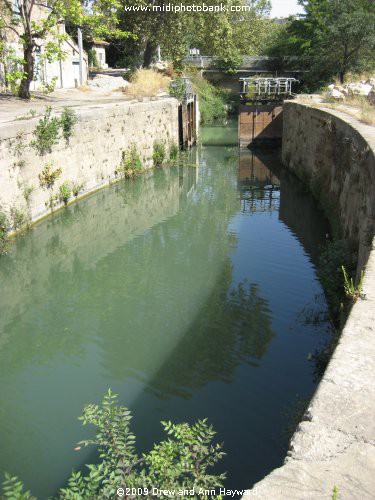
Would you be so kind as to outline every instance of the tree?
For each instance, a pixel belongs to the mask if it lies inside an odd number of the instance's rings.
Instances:
[[[313,85],[318,86],[336,75],[343,83],[348,72],[355,72],[362,71],[375,63],[375,3],[371,0],[298,0],[306,12],[298,19],[292,20],[286,28],[282,30],[273,48],[273,53],[284,56],[298,56],[308,70],[308,79]]]
[[[169,422],[162,422],[163,427],[169,438],[156,444],[150,452],[138,455],[135,445],[135,436],[130,429],[131,413],[126,407],[118,405],[118,397],[109,390],[100,406],[92,404],[86,406],[80,419],[84,425],[91,424],[97,428],[95,437],[78,443],[77,452],[83,446],[92,445],[96,446],[99,454],[99,463],[87,465],[89,473],[84,475],[80,472],[73,472],[68,482],[68,486],[60,490],[58,498],[67,500],[96,498],[109,499],[116,497],[116,491],[125,498],[152,498],[159,497],[152,488],[161,488],[165,490],[175,490],[178,497],[178,490],[195,489],[197,493],[193,498],[198,498],[199,489],[211,489],[223,486],[224,474],[210,474],[208,470],[218,462],[224,454],[221,445],[212,443],[215,433],[204,419],[192,425],[186,423],[176,424]],[[16,477],[6,474],[3,489],[5,499],[37,500],[29,492],[25,492],[22,482]]]
[[[260,33],[264,28],[264,16],[269,10],[269,0],[222,0],[221,4],[225,10],[223,12],[203,11],[203,6],[213,8],[218,7],[217,0],[197,0],[194,4],[195,11],[184,10],[193,3],[189,0],[183,0],[177,3],[181,8],[179,12],[162,10],[163,0],[122,0],[122,6],[119,10],[120,26],[134,32],[137,36],[137,40],[133,43],[118,44],[119,52],[124,51],[129,54],[136,55],[135,60],[144,66],[148,66],[155,58],[157,45],[161,46],[163,58],[171,60],[176,68],[180,68],[182,60],[187,54],[189,47],[197,47],[206,55],[228,58],[237,53],[254,53],[261,37]],[[231,8],[248,6],[246,11],[235,11]]]
[[[0,10],[0,27],[2,32],[6,31],[13,34],[22,45],[23,57],[21,61],[23,69],[20,75],[20,83],[18,93],[20,98],[30,99],[30,85],[34,78],[35,70],[35,51],[44,45],[44,56],[50,61],[62,59],[65,55],[61,48],[61,44],[68,36],[60,31],[58,26],[66,20],[78,26],[85,26],[93,33],[103,36],[108,33],[114,33],[118,36],[126,36],[130,34],[117,29],[117,0],[97,0],[90,4],[89,10],[85,10],[80,0],[0,0],[3,4]]]

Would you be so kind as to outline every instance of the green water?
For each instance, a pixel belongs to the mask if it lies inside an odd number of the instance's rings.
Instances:
[[[190,152],[189,166],[159,170],[103,190],[35,226],[31,232],[15,240],[9,254],[0,258],[0,469],[20,476],[35,495],[45,499],[63,485],[73,469],[96,457],[90,449],[74,452],[75,443],[89,434],[76,419],[85,403],[98,402],[109,387],[120,394],[122,402],[131,408],[140,447],[146,449],[162,436],[159,420],[190,421],[206,416],[216,429],[227,454],[218,470],[228,472],[227,487],[246,488],[283,462],[287,447],[287,429],[299,398],[309,398],[315,389],[313,353],[323,345],[328,335],[327,309],[314,266],[327,229],[324,219],[300,184],[280,167],[277,153],[263,151],[239,157],[235,129],[210,127],[203,130],[203,146]]]

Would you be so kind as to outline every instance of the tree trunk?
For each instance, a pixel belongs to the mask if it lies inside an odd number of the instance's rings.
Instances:
[[[155,60],[156,54],[157,45],[149,41],[147,41],[147,42],[143,58],[143,63],[144,67],[149,67],[154,60]]]
[[[18,93],[18,97],[25,99],[30,99],[30,85],[33,80],[34,76],[34,56],[33,51],[34,47],[32,43],[26,41],[24,48],[24,62],[23,67],[24,75],[21,81]]]

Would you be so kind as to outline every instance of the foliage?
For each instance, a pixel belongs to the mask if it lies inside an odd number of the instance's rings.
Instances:
[[[354,284],[353,278],[348,276],[348,273],[344,266],[341,266],[342,271],[344,280],[344,288],[346,297],[349,298],[352,302],[356,302],[362,295],[364,273],[361,271],[360,277],[359,281],[357,285]]]
[[[178,145],[174,142],[170,145],[169,152],[169,156],[170,160],[175,160],[178,158],[180,151],[180,149]]]
[[[186,93],[186,83],[184,79],[182,78],[177,78],[173,80],[172,80],[169,87],[169,95],[178,99],[181,103],[185,97]]]
[[[342,83],[349,71],[360,71],[375,65],[375,3],[367,0],[299,0],[305,11],[301,18],[292,20],[286,28],[280,32],[271,52],[273,55],[286,56],[298,56],[300,66],[305,67],[308,71],[306,80],[311,90],[318,88],[330,79],[337,76]]]
[[[325,245],[321,250],[318,267],[318,276],[325,292],[330,307],[334,316],[342,309],[341,305],[344,301],[345,297],[342,282],[342,265],[351,272],[350,273],[354,272],[355,266],[355,259],[353,255],[349,250],[345,241],[341,240],[336,240],[332,241],[327,241]]]
[[[163,163],[166,157],[166,152],[165,143],[161,141],[155,141],[153,145],[153,160],[154,166],[161,166]]]
[[[6,252],[6,248],[7,234],[9,230],[9,223],[7,215],[2,211],[0,209],[0,255]]]
[[[3,492],[4,500],[36,500],[36,498],[32,496],[29,491],[24,491],[24,486],[22,482],[17,477],[13,477],[9,474],[5,472],[5,479],[2,486],[3,488]]]
[[[43,94],[49,94],[53,92],[54,92],[58,78],[58,77],[54,76],[50,82],[45,81],[44,83],[43,81],[42,90]]]
[[[10,209],[10,216],[12,223],[12,227],[14,230],[18,230],[22,228],[24,226],[28,224],[28,217],[24,210],[23,210],[16,206],[11,206]]]
[[[125,178],[130,178],[134,176],[139,174],[142,169],[142,163],[140,155],[138,151],[135,142],[130,147],[122,152],[122,158],[121,163],[118,170]]]
[[[72,187],[72,192],[74,197],[77,198],[80,192],[84,187],[84,183],[73,182]]]
[[[41,173],[38,175],[41,188],[52,189],[55,182],[57,178],[61,175],[63,169],[59,168],[55,169],[52,168],[52,164],[46,164]]]
[[[59,200],[65,204],[66,206],[68,202],[72,195],[72,191],[68,181],[65,181],[59,188]]]
[[[39,121],[33,133],[36,139],[30,143],[37,151],[40,156],[42,156],[52,151],[52,146],[58,142],[59,136],[60,122],[57,117],[51,117],[52,110],[51,106],[47,106],[44,116]]]
[[[238,51],[234,49],[227,51],[221,56],[218,61],[218,67],[223,70],[227,73],[232,75],[235,74],[237,69],[241,66],[243,62],[243,58]]]
[[[63,136],[67,144],[68,144],[74,128],[74,125],[78,122],[77,117],[75,113],[71,108],[65,107],[64,107],[59,121],[62,131]]]
[[[77,447],[94,445],[97,449],[99,458],[98,464],[87,464],[88,473],[73,472],[66,488],[62,488],[59,493],[59,499],[74,500],[94,498],[107,499],[114,498],[118,487],[139,488],[137,498],[151,498],[154,485],[162,485],[164,489],[174,490],[198,488],[209,489],[222,486],[225,474],[210,474],[209,469],[214,466],[224,455],[221,444],[213,444],[215,433],[205,420],[200,420],[192,426],[186,423],[175,424],[168,422],[162,422],[163,427],[168,436],[166,440],[156,444],[150,452],[139,455],[136,450],[135,443],[136,439],[130,427],[131,413],[126,407],[118,405],[118,396],[110,391],[105,395],[101,405],[90,404],[86,406],[80,419],[84,425],[93,425],[96,429],[95,437],[79,442]],[[31,500],[32,496],[23,496],[23,485],[17,478],[7,475],[3,487],[8,498]]]
[[[14,48],[9,46],[5,43],[0,41],[0,62],[2,63],[4,70],[4,75],[5,83],[6,87],[10,90],[12,94],[17,94],[19,90],[19,84],[21,80],[24,76],[23,66],[24,62],[23,58],[17,56]],[[1,14],[0,12],[0,30],[1,28]]]
[[[190,10],[192,6],[190,0],[183,0],[177,4],[182,6],[179,12],[155,10],[164,4],[164,0],[128,0],[126,4],[128,9],[119,11],[120,27],[131,31],[135,36],[134,40],[118,43],[113,57],[118,60],[131,55],[138,66],[148,67],[156,59],[156,47],[160,46],[163,59],[171,61],[175,70],[179,72],[183,69],[183,60],[187,55],[189,47],[198,47],[202,54],[220,57],[224,51],[236,50],[243,54],[253,54],[258,52],[263,39],[267,34],[267,24],[264,17],[269,11],[270,5],[269,0],[223,0],[219,3],[224,9],[219,13],[213,9],[220,9],[220,5],[204,0],[197,0],[194,4],[194,11]],[[246,7],[246,10],[231,11],[231,7]],[[152,4],[155,9],[147,11],[141,9]],[[139,9],[130,11],[131,7],[135,7]],[[190,12],[185,9],[189,6]]]
[[[22,193],[27,205],[29,205],[32,193],[34,192],[35,188],[35,186],[31,185],[25,185],[23,188]]]
[[[333,489],[332,496],[332,500],[338,500],[339,496],[338,498],[338,491],[339,491],[337,486],[335,485]]]
[[[99,67],[99,63],[97,58],[97,54],[95,50],[93,48],[89,48],[91,49],[86,50],[88,58],[88,63],[90,68],[97,68]]]
[[[199,75],[193,73],[188,76],[191,78],[194,90],[199,98],[201,121],[203,123],[209,123],[215,120],[224,119],[228,113],[228,105],[227,105],[229,97],[228,93],[223,90],[216,87]]]

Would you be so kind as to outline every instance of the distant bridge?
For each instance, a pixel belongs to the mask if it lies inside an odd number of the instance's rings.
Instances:
[[[299,59],[296,57],[280,58],[264,56],[243,56],[243,63],[236,71],[237,75],[246,76],[263,74],[268,75],[278,76],[278,74],[285,76],[292,76],[297,77],[305,72],[298,67],[299,63]],[[225,70],[221,66],[219,57],[193,55],[186,57],[183,61],[185,65],[197,67],[203,73],[225,73]]]

